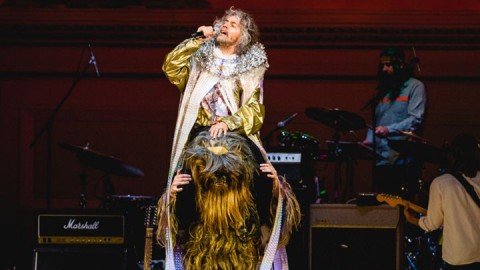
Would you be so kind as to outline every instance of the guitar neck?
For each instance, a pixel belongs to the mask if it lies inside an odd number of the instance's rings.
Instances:
[[[376,197],[379,202],[385,202],[391,206],[396,207],[397,205],[401,205],[409,208],[416,212],[424,215],[427,213],[427,209],[403,199],[400,197],[395,195],[383,194],[378,194]]]
[[[408,201],[405,201],[404,199],[404,204],[402,205],[406,206],[416,212],[424,215],[427,213],[427,209],[426,209],[422,207],[412,203]]]
[[[153,232],[153,228],[147,228],[146,231],[145,238],[144,257],[144,270],[151,270],[152,256],[152,246]]]

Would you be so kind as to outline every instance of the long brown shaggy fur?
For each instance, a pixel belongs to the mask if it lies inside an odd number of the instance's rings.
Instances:
[[[270,228],[261,227],[259,216],[252,191],[253,181],[257,168],[253,155],[244,138],[238,134],[230,133],[220,138],[212,139],[207,132],[200,132],[185,150],[183,158],[182,167],[191,172],[195,187],[195,202],[199,218],[197,222],[191,225],[189,231],[182,235],[178,228],[178,222],[174,211],[176,200],[174,195],[167,204],[165,192],[159,202],[159,226],[157,232],[157,238],[160,244],[165,244],[165,230],[167,226],[166,211],[170,208],[170,231],[174,247],[179,243],[184,252],[183,263],[186,269],[195,269],[249,270],[258,268],[266,242],[269,240]],[[280,190],[284,199],[285,214],[283,219],[279,246],[285,246],[294,228],[298,228],[300,221],[300,209],[294,194],[285,179],[281,177],[281,181],[275,181],[270,212],[273,218],[278,200],[276,196]]]
[[[207,133],[200,133],[192,142],[190,147],[185,151],[184,166],[191,171],[196,191],[195,198],[197,210],[200,214],[200,220],[190,228],[188,241],[185,246],[186,251],[184,261],[186,269],[255,269],[259,259],[259,219],[251,189],[255,166],[252,153],[241,136],[232,133],[219,139],[212,140]],[[212,147],[224,147],[229,151],[225,154],[217,155],[208,149]]]

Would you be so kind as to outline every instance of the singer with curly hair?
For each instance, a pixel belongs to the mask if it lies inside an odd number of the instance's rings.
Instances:
[[[161,244],[166,248],[166,269],[253,269],[245,266],[253,266],[269,270],[275,262],[275,269],[288,269],[285,247],[285,242],[296,219],[298,204],[290,188],[277,177],[270,178],[265,181],[253,181],[262,175],[250,177],[249,169],[239,174],[229,166],[220,171],[213,170],[211,177],[201,175],[189,165],[182,162],[187,146],[206,130],[212,140],[221,139],[231,133],[237,133],[244,138],[254,162],[254,171],[260,171],[266,163],[271,168],[259,135],[265,116],[265,107],[263,103],[263,78],[268,66],[267,56],[264,47],[259,41],[259,31],[251,15],[233,7],[225,11],[222,18],[214,20],[213,26],[200,26],[192,36],[181,43],[166,56],[162,68],[169,81],[180,90],[180,102],[173,143],[166,189],[159,202],[161,218],[157,236]],[[186,184],[190,175],[195,183],[201,181],[208,186],[195,186],[196,191],[190,196],[196,200],[189,204]],[[256,183],[251,195],[244,188],[231,190],[231,180]],[[217,227],[216,235],[222,238],[225,245],[201,246],[213,242],[213,230]],[[238,206],[231,204],[234,198],[227,194],[237,194],[242,204]],[[219,161],[209,154],[203,162]],[[257,250],[258,233],[262,242],[262,250]],[[221,193],[200,193],[213,188]],[[204,226],[190,226],[199,219]],[[251,167],[251,163],[240,160],[243,166]],[[254,210],[250,196],[254,196],[256,209]],[[204,209],[205,201],[212,207]],[[224,194],[220,191],[224,188],[230,191]],[[286,211],[292,213],[284,220]],[[228,216],[214,216],[220,212]],[[245,161],[250,157],[243,156]],[[202,236],[202,232],[209,233]]]

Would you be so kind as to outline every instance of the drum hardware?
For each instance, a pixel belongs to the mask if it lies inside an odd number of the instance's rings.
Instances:
[[[299,113],[295,113],[293,114],[284,120],[277,123],[274,129],[273,129],[265,136],[262,139],[263,144],[268,148],[270,147],[270,142],[272,137],[275,132],[283,128],[284,127],[295,118],[298,114]]]
[[[404,253],[406,265],[405,266],[405,270],[413,270],[422,269],[437,270],[446,269],[442,258],[441,247],[441,242],[442,228],[431,232],[424,232],[417,228],[414,229],[410,228],[405,228],[406,230],[404,238],[405,247]]]
[[[428,162],[442,164],[446,159],[446,153],[441,149],[429,144],[421,142],[410,141],[406,140],[388,140],[388,145],[393,149],[400,153],[402,155],[414,158],[424,162]]]
[[[341,142],[340,139],[340,133],[350,132],[364,128],[366,125],[365,120],[360,116],[352,112],[341,110],[337,108],[330,109],[322,108],[310,107],[305,110],[305,114],[312,119],[318,121],[327,126],[332,128],[334,131],[331,142],[329,146],[329,157],[332,157],[335,163],[334,176],[334,201],[338,203],[339,197],[339,189],[341,181],[341,164],[343,160],[347,160],[345,192],[343,196],[345,201],[347,188],[353,193],[353,162],[354,158],[350,155],[344,154],[345,150],[343,145],[348,145]]]
[[[300,132],[301,131],[289,132],[282,129],[277,137],[277,138],[282,148],[287,148],[294,149],[302,153],[307,156],[313,160],[318,160],[321,156],[320,144],[318,140],[314,137],[306,133]]]
[[[86,197],[86,181],[87,175],[85,172],[85,167],[89,166],[104,172],[105,173],[104,180],[104,205],[110,196],[115,192],[110,177],[111,174],[124,177],[143,177],[144,173],[139,169],[133,166],[127,164],[118,158],[95,151],[90,148],[89,143],[84,146],[80,146],[64,143],[57,143],[60,147],[75,154],[77,158],[81,161],[84,167],[80,176],[81,182],[80,207],[85,209],[87,204]]]
[[[319,176],[315,176],[314,179],[314,181],[316,189],[316,195],[315,204],[326,203],[328,203],[328,196],[327,191],[325,187],[325,180],[324,176],[321,180],[317,177]]]

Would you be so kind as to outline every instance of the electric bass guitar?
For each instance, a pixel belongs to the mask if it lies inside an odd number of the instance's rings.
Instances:
[[[377,201],[381,202],[385,202],[389,205],[393,207],[400,205],[407,207],[418,213],[425,215],[427,213],[427,209],[403,199],[400,196],[381,193],[376,195],[376,197]]]

